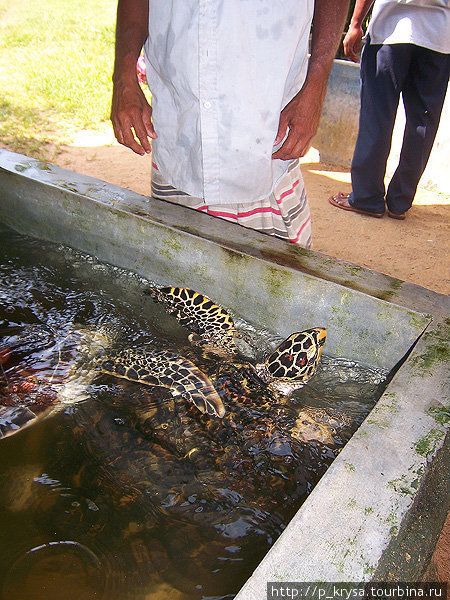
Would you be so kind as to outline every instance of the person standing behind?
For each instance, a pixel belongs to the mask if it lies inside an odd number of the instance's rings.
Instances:
[[[328,199],[331,204],[342,209],[381,218],[387,209],[388,217],[403,220],[412,205],[418,184],[428,160],[438,128],[449,79],[450,63],[450,0],[376,0],[374,6],[361,59],[361,100],[358,135],[351,167],[352,194],[339,193]],[[363,33],[362,23],[375,0],[356,0],[351,22],[343,43],[346,57],[357,63]],[[402,94],[406,117],[404,137],[398,166],[385,193],[384,179],[400,94]]]
[[[268,0],[119,0],[118,6],[111,120],[117,140],[141,156],[153,149],[152,196],[181,204],[308,247],[311,243],[310,215],[298,159],[305,154],[317,130],[329,75],[348,10],[348,0],[286,0],[279,2]],[[152,107],[148,105],[136,78],[136,62],[144,44],[147,78],[152,95]],[[311,22],[313,22],[310,60],[308,56]]]

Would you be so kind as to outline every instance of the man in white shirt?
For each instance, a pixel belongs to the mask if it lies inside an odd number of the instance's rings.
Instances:
[[[307,150],[318,126],[327,83],[348,7],[348,0],[289,0],[282,2],[268,0],[119,0],[116,39],[116,57],[113,81],[114,87],[111,119],[117,140],[140,155],[150,152],[150,137],[153,141],[152,195],[188,206],[309,247],[311,243],[310,215],[298,162]],[[147,78],[152,95],[152,108],[146,101],[136,77],[136,61],[144,44]],[[311,59],[307,54],[312,21]]]
[[[387,208],[388,217],[403,220],[412,204],[420,178],[426,166],[437,131],[448,84],[450,68],[450,0],[376,0],[361,60],[361,104],[358,136],[351,168],[352,194],[339,193],[329,199],[330,203],[339,208],[381,218]],[[403,144],[398,166],[385,193],[384,180],[400,93],[405,107],[406,121]],[[374,0],[357,0],[348,32],[344,40],[344,50],[347,57],[356,62],[363,34],[361,26]]]

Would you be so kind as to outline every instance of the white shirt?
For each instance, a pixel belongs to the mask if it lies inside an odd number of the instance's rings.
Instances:
[[[409,43],[413,44],[446,54],[450,53],[450,0],[376,0],[369,25],[368,32],[372,44],[386,44]]]
[[[272,154],[281,110],[301,88],[306,77],[308,41],[315,0],[149,0],[149,34],[145,47],[147,77],[152,96],[153,120],[158,139],[152,143],[155,161],[164,179],[173,186],[193,196],[204,198],[208,205],[254,201],[269,196],[275,184],[287,170],[291,161],[272,160]]]

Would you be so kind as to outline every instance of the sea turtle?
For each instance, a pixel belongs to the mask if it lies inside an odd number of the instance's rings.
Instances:
[[[176,287],[152,287],[144,290],[155,301],[162,304],[167,311],[175,316],[179,323],[193,332],[189,337],[192,343],[218,355],[232,358],[239,354],[235,339],[245,335],[237,329],[231,316],[220,306],[204,295],[188,288]],[[316,327],[293,333],[260,363],[256,363],[254,369],[263,382],[271,388],[285,395],[290,395],[293,391],[302,387],[315,372],[326,340],[326,328]]]
[[[12,434],[34,419],[36,414],[43,413],[47,414],[61,405],[80,399],[85,387],[100,372],[109,374],[143,384],[169,388],[174,396],[179,396],[192,403],[203,413],[221,418],[225,413],[225,406],[209,378],[191,361],[179,354],[167,350],[144,348],[117,350],[106,350],[97,343],[93,357],[84,351],[71,369],[59,370],[66,374],[64,378],[52,378],[51,383],[43,378],[39,381],[31,374],[13,388],[14,394],[9,395],[8,403],[5,399],[9,387],[5,386],[3,404],[9,404],[8,409],[3,408],[0,417],[0,431],[3,436]],[[289,392],[302,385],[316,367],[322,349],[317,340],[321,339],[322,330],[311,330],[305,332],[294,334],[285,341],[262,363],[256,365],[256,372],[262,382],[272,389]],[[90,338],[90,332],[75,332],[82,337],[84,347],[88,344],[86,337]],[[33,395],[39,398],[40,405],[32,400]]]
[[[31,337],[42,338],[47,352],[57,353],[57,360],[50,379],[36,383],[31,374],[32,382],[24,387],[27,404],[15,401],[19,396],[15,395],[7,410],[3,408],[0,417],[0,437],[13,433],[36,418],[33,404],[28,403],[30,385],[40,393],[39,397],[45,400],[45,406],[37,406],[38,412],[47,414],[61,405],[81,398],[83,390],[99,371],[147,385],[169,388],[174,396],[180,396],[195,405],[201,412],[211,416],[222,418],[226,411],[225,406],[209,378],[192,361],[181,355],[168,350],[150,347],[116,350],[107,350],[110,340],[100,331],[79,330],[68,333],[64,339],[70,336],[79,337],[76,348],[80,355],[69,370],[67,360],[63,369],[59,344],[52,346],[52,341],[33,326],[26,334],[24,339]],[[190,340],[209,352],[234,359],[239,353],[234,340],[241,335],[229,314],[206,296],[186,288],[172,287],[168,288],[150,288],[148,292],[154,300],[161,303],[184,326],[193,331]],[[284,341],[262,362],[247,365],[256,375],[263,386],[286,395],[302,386],[315,373],[326,337],[326,330],[322,328],[314,328],[294,333]],[[11,352],[12,340],[10,336],[7,352]],[[59,370],[64,377],[54,378],[55,373]],[[55,388],[59,394],[55,400]],[[76,347],[72,341],[72,352]]]
[[[192,403],[203,413],[220,418],[224,416],[226,409],[209,377],[192,362],[181,355],[165,350],[157,350],[150,348],[142,348],[106,352],[95,359],[93,363],[94,368],[109,374],[143,384],[169,388],[174,396],[180,396]],[[262,363],[245,365],[246,369],[254,372],[263,386],[287,396],[304,385],[315,371],[321,354],[326,335],[325,330],[321,328],[316,328],[292,334]],[[242,371],[237,377],[243,377]]]
[[[166,350],[157,350],[150,348],[142,348],[138,349],[129,349],[113,352],[108,352],[94,359],[94,367],[105,373],[144,384],[169,388],[174,396],[178,395],[191,402],[203,413],[213,416],[223,417],[225,413],[225,408],[209,378],[197,368],[192,362],[180,355]]]

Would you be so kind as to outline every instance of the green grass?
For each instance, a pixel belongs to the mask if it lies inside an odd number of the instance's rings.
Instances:
[[[103,129],[109,120],[112,85],[111,78],[113,65],[116,0],[92,0],[88,2],[77,0],[31,0],[23,2],[12,0],[0,0],[0,143],[8,149],[43,158],[47,155],[49,144],[53,147],[69,142],[73,133],[81,129]]]

